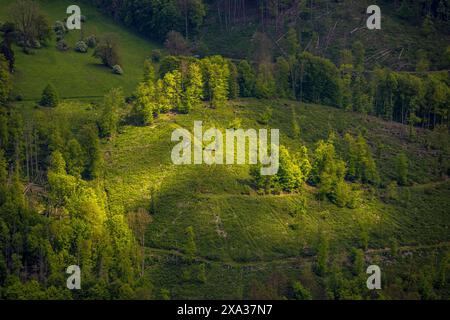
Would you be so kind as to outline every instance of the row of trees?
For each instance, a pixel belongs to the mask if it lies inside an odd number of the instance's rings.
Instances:
[[[132,27],[148,37],[163,41],[169,31],[175,30],[183,33],[187,39],[192,33],[196,33],[201,25],[206,14],[205,3],[201,0],[131,0],[119,1],[97,0],[88,0],[104,12],[115,19],[122,22],[127,26]]]
[[[373,89],[374,113],[378,116],[403,123],[413,125],[420,124],[425,127],[434,127],[438,124],[444,124],[449,125],[450,88],[446,82],[447,75],[445,73],[439,74],[430,74],[423,78],[410,74],[406,74],[394,72],[387,69],[375,69],[372,85]]]
[[[197,107],[205,100],[209,101],[211,107],[216,107],[220,105],[229,98],[236,97],[237,93],[237,74],[236,67],[229,61],[219,56],[208,57],[200,60],[192,58],[178,58],[171,56],[167,56],[161,63],[158,76],[156,73],[154,67],[150,61],[145,62],[144,80],[138,85],[135,95],[133,106],[133,116],[136,122],[142,124],[148,124],[152,123],[153,119],[157,114],[167,112],[173,110],[182,113],[188,113],[192,108]]]

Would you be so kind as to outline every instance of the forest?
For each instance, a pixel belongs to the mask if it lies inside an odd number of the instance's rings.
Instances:
[[[450,295],[450,182],[450,4],[449,0],[381,1],[382,30],[366,29],[368,1],[290,0],[94,0],[74,1],[81,9],[81,30],[67,28],[69,1],[0,0],[0,299],[66,300],[71,299],[310,299],[449,299]],[[261,164],[177,166],[170,162],[171,134],[177,128],[191,129],[194,121],[203,121],[205,128],[280,129],[279,170],[275,175],[261,175]],[[383,267],[383,290],[366,289],[366,267],[374,264]],[[68,290],[66,269],[73,264],[82,269],[82,290]]]

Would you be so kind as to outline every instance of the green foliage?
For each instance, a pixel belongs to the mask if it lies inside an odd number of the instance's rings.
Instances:
[[[352,106],[353,100],[352,84],[352,80],[353,66],[350,64],[342,64],[340,68],[341,74],[341,80],[342,102],[342,107],[346,110],[352,110],[353,108],[353,104]]]
[[[2,59],[2,55],[7,59],[8,65],[10,73],[14,72],[15,62],[15,54],[11,44],[12,40],[9,39],[9,33],[4,31],[4,35],[3,36],[4,40],[0,43],[0,59]],[[13,31],[10,32],[13,33]]]
[[[78,41],[75,45],[75,51],[82,53],[86,53],[88,50],[88,45],[83,41],[82,40]]]
[[[121,75],[124,73],[124,72],[121,66],[119,65],[115,65],[112,67],[112,71],[114,74]]]
[[[374,74],[374,79],[373,83],[374,89],[374,107],[376,115],[384,118],[389,120],[393,118],[394,102],[394,98],[398,83],[396,76],[390,70],[386,69],[375,69]]]
[[[194,259],[196,255],[197,249],[195,241],[195,236],[194,229],[192,226],[188,226],[185,231],[186,235],[186,248],[185,246],[186,255],[190,258],[188,259],[193,260]]]
[[[147,35],[156,40],[163,40],[170,31],[184,32],[186,37],[191,33],[197,33],[199,28],[202,24],[206,14],[205,3],[201,0],[195,0],[184,2],[174,0],[160,1],[140,1],[112,3],[106,1],[101,2],[101,7],[104,12],[114,18],[118,19],[127,26],[137,30],[139,32]],[[89,1],[95,5],[99,5],[99,1],[94,0]]]
[[[398,184],[404,186],[408,184],[409,160],[403,152],[399,154],[398,154],[395,160],[394,167],[395,165],[395,171],[397,175],[396,177]]]
[[[113,88],[110,92],[106,94],[100,106],[100,110],[101,114],[98,122],[99,132],[101,137],[111,137],[117,134],[120,117],[120,113],[124,106],[124,97],[122,89],[118,88]]]
[[[174,31],[171,31],[167,34],[167,38],[164,44],[165,47],[171,56],[172,55],[176,56],[179,55],[187,55],[191,52],[190,51],[189,45],[185,38],[178,32]]]
[[[156,79],[156,76],[154,68],[152,63],[150,60],[146,59],[144,62],[144,66],[143,79],[144,82],[149,82],[153,83]]]
[[[80,143],[84,146],[86,152],[87,160],[83,176],[88,179],[95,179],[100,176],[103,163],[103,158],[101,153],[99,140],[98,137],[99,133],[96,127],[90,124],[86,124],[80,131],[81,135]]]
[[[206,283],[207,280],[206,275],[206,267],[205,263],[202,263],[198,265],[197,276],[197,280],[202,283]]]
[[[64,153],[64,158],[67,159],[66,162],[67,172],[71,175],[77,177],[81,176],[83,172],[85,165],[86,160],[85,157],[85,153],[82,147],[76,138],[72,138],[67,144],[66,149]]]
[[[294,28],[292,28],[292,27],[288,29],[286,36],[284,46],[285,44],[287,54],[291,55],[289,56],[294,56],[298,53],[300,49],[300,45],[297,32]]]
[[[308,157],[308,151],[306,147],[302,147],[300,153],[296,157],[292,158],[289,153],[287,149],[282,145],[280,148],[279,162],[280,166],[278,171],[277,176],[278,181],[284,190],[289,192],[300,189],[308,178],[311,170],[311,166]]]
[[[91,35],[87,37],[84,42],[86,43],[89,48],[95,48],[97,44],[97,39],[95,35]]]
[[[159,108],[158,112],[166,112],[170,110],[185,111],[182,105],[183,90],[182,85],[182,80],[181,71],[175,70],[165,74],[164,78],[159,81],[158,91],[159,95],[158,100]]]
[[[203,97],[203,79],[200,66],[196,62],[189,65],[187,79],[186,89],[183,98],[184,98],[183,105],[180,111],[184,113],[188,113],[192,108],[196,108],[201,106]]]
[[[230,72],[228,64],[226,60],[220,56],[211,56],[213,57],[208,57],[201,60],[202,67],[203,71],[203,76],[205,84],[205,96],[210,102],[211,107],[217,107],[222,104],[226,101],[229,93],[229,89],[228,85],[229,83]]]
[[[297,65],[299,78],[296,84],[296,92],[297,98],[308,102],[321,103],[337,107],[341,105],[342,101],[342,96],[339,72],[335,65],[329,60],[315,56],[307,52],[300,55]]]
[[[357,74],[357,75],[353,77],[351,86],[352,90],[352,102],[353,110],[359,112],[367,114],[367,113],[371,113],[373,108],[372,97],[371,89],[369,84],[365,77],[361,74]]]
[[[155,82],[152,78],[151,74],[153,73],[153,67],[147,66],[148,70],[145,72],[148,72],[148,76],[143,76],[149,79],[148,80],[141,82],[138,86],[135,93],[135,100],[133,106],[133,114],[137,122],[145,125],[149,125],[153,122],[154,116],[158,111],[157,100],[157,90]]]
[[[340,51],[340,68],[343,69],[341,68],[346,65],[348,66],[352,66],[353,68],[353,56],[352,51],[347,49],[344,49]]]
[[[57,92],[55,88],[52,84],[48,84],[44,90],[43,89],[42,96],[40,102],[41,107],[42,106],[49,107],[54,107],[58,106],[59,102],[59,98]]]
[[[311,170],[311,165],[308,158],[308,151],[306,147],[301,147],[300,152],[294,156],[290,155],[288,150],[285,146],[280,146],[279,153],[279,168],[277,173],[272,176],[267,176],[261,175],[261,166],[259,165],[252,166],[250,170],[250,174],[253,178],[254,183],[257,188],[263,190],[267,193],[282,191],[289,192],[295,192],[300,191],[308,178]]]
[[[284,57],[278,57],[276,63],[276,87],[277,87],[276,91],[278,96],[284,98],[292,98],[292,88],[290,80],[291,72],[291,68],[289,63]]]
[[[301,283],[297,281],[298,282],[294,282],[293,287],[293,294],[295,299],[298,300],[312,300],[312,295],[310,291],[304,287]]]
[[[67,42],[63,39],[57,41],[56,48],[60,51],[65,52],[63,51],[67,51],[69,50],[69,46]]]
[[[364,44],[360,41],[355,41],[352,45],[353,63],[355,67],[358,71],[364,71],[365,50]]]
[[[168,289],[162,288],[161,288],[160,292],[160,296],[161,300],[170,300],[171,298],[170,291]]]
[[[17,178],[10,178],[14,182],[1,191],[9,194],[7,202],[0,201],[0,282],[2,289],[2,298],[9,299],[70,299],[74,298],[131,299],[135,297],[135,292],[132,287],[138,288],[137,278],[136,249],[130,231],[124,222],[121,214],[108,215],[100,192],[89,186],[86,182],[67,173],[65,160],[60,151],[54,151],[50,157],[47,175],[48,187],[48,201],[45,205],[45,215],[38,214],[26,205],[22,197],[23,187]],[[75,262],[83,269],[83,296],[65,289],[65,268]],[[35,276],[30,277],[24,266],[33,268]],[[8,230],[8,225],[15,225],[14,229]],[[112,286],[103,286],[108,280]],[[0,168],[3,161],[0,151]],[[5,173],[0,172],[0,180]]]
[[[337,156],[334,145],[334,137],[332,134],[327,141],[320,140],[316,145],[310,179],[310,182],[319,186],[319,195],[321,198],[328,197],[329,200],[340,207],[345,207],[354,208],[358,202],[358,197],[356,193],[352,191],[351,187],[344,181],[347,171],[346,163]]]
[[[388,200],[398,200],[399,195],[398,192],[398,185],[396,181],[392,181],[386,186],[385,197]]]
[[[267,108],[261,115],[259,119],[258,120],[259,123],[264,125],[268,125],[271,119],[272,119],[273,109],[271,108]]]
[[[353,266],[353,273],[355,276],[362,275],[364,272],[364,254],[362,250],[361,249],[353,248],[352,247],[351,258]]]
[[[231,60],[228,60],[229,77],[228,80],[228,98],[230,99],[234,99],[238,97],[239,95],[239,91],[238,76],[239,76],[237,67],[236,66]]]
[[[255,96],[258,98],[264,98],[266,99],[275,97],[276,92],[276,88],[275,79],[273,75],[273,66],[269,63],[261,63],[258,68],[258,72],[256,77],[255,86]]]
[[[446,253],[443,253],[440,258],[438,266],[436,281],[437,287],[439,288],[443,288],[447,285],[448,279],[448,273],[450,269],[450,254]]]
[[[7,61],[3,54],[0,53],[0,105],[5,104],[9,98],[9,95],[12,89],[12,80],[9,71],[9,66]]]
[[[316,258],[315,271],[319,276],[323,276],[327,273],[328,269],[329,247],[329,239],[322,231],[319,235],[319,237],[318,242],[316,250]]]
[[[173,71],[178,70],[181,68],[181,64],[182,62],[180,58],[170,55],[168,55],[163,57],[160,63],[159,72],[159,78],[163,78],[166,73]]]
[[[253,70],[251,66],[247,61],[248,60],[243,60],[239,63],[238,67],[238,71],[239,73],[238,79],[240,94],[243,97],[249,97],[253,96],[255,88],[256,78]]]

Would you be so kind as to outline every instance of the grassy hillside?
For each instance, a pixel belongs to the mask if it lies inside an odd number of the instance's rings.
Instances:
[[[280,298],[293,281],[299,281],[312,291],[314,298],[326,298],[324,279],[314,272],[321,235],[325,235],[329,241],[331,260],[340,264],[345,275],[353,281],[366,281],[354,277],[351,272],[351,248],[362,248],[366,233],[368,238],[368,249],[364,251],[365,264],[379,264],[387,275],[383,293],[396,298],[415,298],[416,287],[404,291],[397,289],[399,277],[411,278],[411,270],[434,266],[450,243],[449,233],[450,181],[439,179],[431,164],[437,160],[434,152],[426,147],[429,136],[428,131],[419,131],[415,141],[409,141],[407,127],[378,119],[325,106],[305,104],[281,100],[275,101],[244,99],[230,102],[216,109],[204,107],[194,110],[188,115],[163,115],[150,127],[124,126],[118,136],[102,143],[105,166],[102,182],[111,212],[133,212],[143,208],[153,211],[152,222],[146,232],[146,271],[153,284],[153,295],[157,298],[163,297],[161,290],[168,290],[172,298],[194,298],[205,299]],[[340,208],[326,200],[318,201],[315,187],[308,187],[299,194],[258,195],[252,186],[247,166],[174,166],[169,156],[174,145],[170,140],[172,130],[182,127],[191,130],[195,120],[203,120],[205,129],[212,126],[226,130],[237,117],[242,120],[241,128],[264,128],[259,122],[260,115],[270,108],[274,111],[267,127],[280,129],[282,143],[294,152],[304,143],[312,152],[318,139],[326,139],[331,129],[341,136],[346,132],[362,132],[369,142],[384,184],[395,178],[394,159],[399,152],[405,152],[410,161],[409,177],[414,183],[411,187],[399,187],[396,199],[386,199],[386,188],[372,189],[353,184],[353,188],[362,190],[361,204],[357,209]],[[57,108],[43,111],[74,125],[94,116],[93,110],[84,103],[65,103]],[[186,227],[194,228],[196,251],[193,257],[188,253]],[[294,135],[294,120],[301,127],[300,137]],[[397,246],[400,254],[392,255],[393,246]],[[300,210],[305,199],[307,204],[307,211]],[[202,272],[205,279],[197,279]]]
[[[319,232],[327,233],[333,253],[346,255],[352,247],[360,247],[362,232],[368,232],[370,249],[389,247],[395,241],[402,245],[430,245],[449,241],[450,217],[448,213],[450,194],[450,183],[444,182],[422,184],[437,178],[428,164],[435,160],[431,152],[427,152],[422,143],[408,143],[406,127],[328,107],[279,101],[241,100],[214,110],[208,109],[195,110],[190,115],[164,116],[151,127],[125,127],[122,134],[104,146],[106,164],[105,187],[112,207],[130,212],[142,207],[149,208],[152,194],[156,211],[146,237],[151,276],[163,288],[170,287],[178,298],[197,297],[241,298],[248,297],[248,290],[244,295],[238,286],[248,286],[254,277],[269,277],[276,269],[287,277],[294,267],[306,272],[310,269],[310,254],[315,252]],[[180,126],[192,131],[193,120],[203,119],[205,128],[212,126],[224,129],[237,117],[242,118],[242,128],[259,128],[258,118],[268,107],[274,110],[269,127],[281,129],[281,144],[287,145],[293,152],[303,143],[312,148],[317,140],[326,138],[330,129],[342,134],[348,130],[364,132],[369,141],[380,140],[384,145],[380,153],[374,144],[373,150],[384,181],[393,178],[393,158],[403,150],[411,161],[410,178],[420,184],[400,189],[398,200],[384,201],[384,190],[365,190],[361,207],[355,209],[339,208],[331,203],[316,200],[314,188],[308,188],[301,194],[270,196],[257,195],[251,187],[247,166],[175,166],[171,164],[170,153],[174,143],[170,142],[171,131]],[[208,264],[208,286],[194,285],[180,276],[186,267],[183,263],[186,246],[185,228],[193,226],[196,236],[197,262]],[[301,127],[301,139],[293,138],[292,111]],[[308,206],[306,213],[299,213],[300,205],[305,196]],[[260,274],[243,272],[249,268],[265,271]],[[244,274],[246,279],[229,281]],[[375,255],[366,259],[368,263],[377,259]],[[213,290],[214,296],[206,295]]]
[[[142,67],[145,59],[156,46],[140,36],[122,28],[101,14],[94,8],[84,3],[68,1],[49,0],[51,1],[38,1],[42,10],[47,15],[51,26],[58,20],[62,21],[67,16],[66,10],[69,5],[76,4],[80,6],[82,15],[85,15],[87,19],[86,23],[82,24],[82,29],[70,31],[65,38],[71,49],[66,52],[61,52],[56,49],[54,35],[52,40],[47,47],[33,51],[33,55],[26,55],[19,48],[15,47],[17,69],[14,75],[14,95],[22,95],[24,99],[29,100],[39,99],[41,92],[48,82],[54,83],[61,97],[80,97],[101,96],[112,87],[122,87],[127,94],[131,94],[142,76]],[[84,54],[73,51],[76,41],[92,34],[99,36],[107,33],[113,33],[119,38],[124,74],[120,76],[112,73],[110,69],[100,64],[99,60],[92,57],[93,49]],[[0,20],[5,21],[8,15],[7,9],[11,1],[5,0],[0,0]]]

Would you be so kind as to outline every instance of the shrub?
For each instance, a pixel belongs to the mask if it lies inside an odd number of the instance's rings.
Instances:
[[[304,287],[303,286],[300,282],[294,282],[293,287],[293,294],[295,299],[298,300],[312,300],[312,296],[309,290]]]
[[[120,49],[119,44],[117,38],[114,34],[107,34],[101,38],[94,52],[93,57],[100,59],[105,66],[113,67],[120,64]]]
[[[65,40],[62,39],[58,41],[56,47],[59,51],[65,51],[69,50],[69,47]]]
[[[96,47],[97,43],[97,40],[95,35],[92,35],[88,36],[85,40],[85,42],[89,48],[93,48]]]
[[[349,205],[351,203],[352,199],[352,191],[349,185],[344,181],[340,181],[336,183],[336,184],[333,191],[331,192],[329,196],[330,200],[338,206],[341,207],[345,207]]]
[[[56,107],[59,103],[59,98],[55,88],[52,84],[48,84],[46,88],[43,91],[40,103],[41,106],[52,107]]]
[[[116,74],[121,75],[123,74],[123,70],[120,65],[114,65],[112,69],[113,73]]]
[[[66,27],[64,23],[60,21],[56,21],[53,27],[53,29],[56,35],[59,35],[63,36],[67,31]]]
[[[80,41],[77,42],[75,46],[75,51],[82,53],[86,53],[88,50],[88,46],[85,42],[80,40]]]

